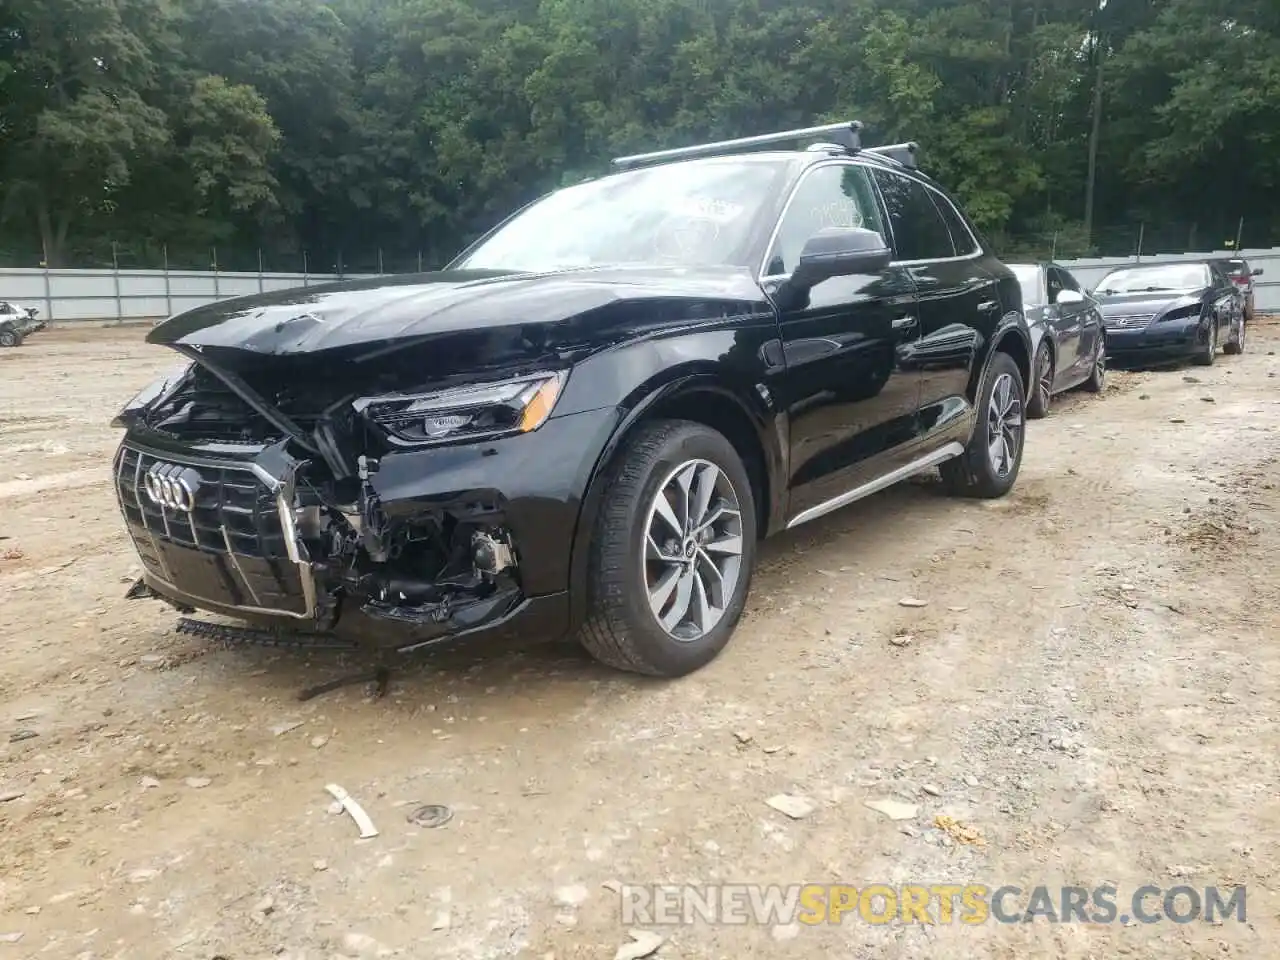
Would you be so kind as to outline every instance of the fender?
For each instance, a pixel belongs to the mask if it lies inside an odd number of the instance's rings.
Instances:
[[[1019,311],[1007,311],[992,330],[988,343],[978,345],[985,352],[981,364],[975,366],[968,385],[967,394],[971,404],[976,402],[977,394],[999,345],[1005,337],[1011,334],[1017,337],[1022,347],[1023,357],[1015,357],[1024,381],[1024,390],[1030,378],[1031,348],[1031,338],[1023,313]]]
[[[661,403],[692,391],[716,393],[732,401],[755,427],[764,449],[764,458],[770,495],[768,507],[768,529],[774,529],[785,512],[787,445],[769,416],[770,412],[745,400],[714,374],[695,373],[660,384],[646,393],[625,412],[597,457],[582,499],[571,548],[570,567],[570,605],[569,636],[573,635],[587,616],[587,568],[590,539],[604,493],[603,475],[607,466],[632,430]]]

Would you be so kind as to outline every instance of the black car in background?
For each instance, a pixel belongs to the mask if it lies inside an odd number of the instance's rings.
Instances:
[[[1093,297],[1086,293],[1070,271],[1053,262],[1007,263],[1021,284],[1025,316],[1033,341],[1032,383],[1028,387],[1027,413],[1032,419],[1047,416],[1053,395],[1082,384],[1091,392],[1100,393],[1105,386],[1106,346],[1102,316]]]
[[[1247,260],[1240,258],[1227,258],[1216,261],[1236,286],[1240,288],[1245,297],[1244,309],[1245,323],[1253,322],[1255,311],[1255,304],[1254,277],[1261,276],[1265,271],[1261,268],[1251,268]]]
[[[310,634],[334,634],[401,651],[482,633],[534,638],[573,633],[596,658],[621,669],[670,676],[691,672],[718,655],[744,611],[759,538],[805,523],[922,471],[938,467],[951,493],[991,499],[1011,490],[1020,469],[1030,348],[1017,280],[984,246],[950,197],[914,167],[914,145],[863,150],[856,122],[615,160],[620,172],[553,192],[505,220],[440,272],[345,282],[218,302],[182,313],[155,327],[146,338],[183,354],[189,366],[135,397],[115,420],[126,431],[114,461],[115,492],[145,572],[129,593]],[[785,151],[776,144],[817,138],[836,141]]]
[[[1155,264],[1139,264],[1115,269],[1102,278],[1093,290],[1103,316],[1109,357],[1118,362],[1140,362],[1185,359],[1204,365],[1213,364],[1220,344],[1227,353],[1243,353],[1246,335],[1243,294],[1215,261],[1205,260]]]

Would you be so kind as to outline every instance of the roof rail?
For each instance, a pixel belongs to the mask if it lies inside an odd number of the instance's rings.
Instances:
[[[901,143],[870,148],[866,148],[863,152],[874,153],[895,161],[911,169],[918,169],[918,162],[917,157],[919,146],[916,142]]]
[[[678,159],[686,159],[730,153],[739,149],[759,147],[817,137],[830,137],[852,153],[860,148],[859,134],[863,127],[860,121],[847,121],[841,123],[784,131],[768,134],[615,158],[611,165],[621,170],[637,167],[645,164]]]

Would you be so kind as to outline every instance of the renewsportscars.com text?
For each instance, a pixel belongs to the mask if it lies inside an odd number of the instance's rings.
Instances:
[[[701,885],[623,885],[620,891],[622,923],[639,925],[718,924],[838,924],[846,922],[922,924],[1046,923],[1140,924],[1246,921],[1246,892],[1244,886],[1195,888],[1183,885],[1166,888],[1150,884],[1123,891],[1112,883],[1095,886],[1035,886],[933,883],[888,885],[800,884],[790,886],[739,884]]]

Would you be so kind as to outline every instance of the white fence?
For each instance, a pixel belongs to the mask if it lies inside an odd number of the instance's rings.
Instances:
[[[314,285],[338,279],[333,275],[290,273],[236,273],[201,271],[93,270],[0,268],[0,299],[38,306],[42,317],[57,321],[97,321],[157,320],[194,307],[230,297]],[[1221,251],[1207,253],[1120,258],[1094,258],[1057,261],[1073,272],[1085,288],[1092,288],[1110,269],[1128,264],[1176,262],[1214,257],[1244,256],[1253,268],[1262,268],[1265,274],[1255,279],[1255,304],[1260,312],[1280,312],[1280,247],[1267,250]],[[365,278],[371,274],[347,275],[348,279]]]
[[[0,268],[0,299],[40,308],[40,316],[55,321],[98,321],[157,320],[194,307],[230,297],[322,284],[337,279],[335,275],[288,273],[237,273],[202,271],[98,270]],[[347,280],[369,276],[351,274]]]
[[[1060,265],[1070,270],[1084,288],[1091,289],[1112,269],[1141,262],[1145,264],[1172,263],[1215,258],[1244,258],[1252,269],[1262,268],[1264,274],[1254,278],[1255,296],[1255,309],[1260,312],[1280,313],[1280,248],[1265,249],[1247,249],[1237,252],[1223,250],[1210,253],[1196,253],[1119,258],[1086,258],[1055,261]]]

